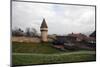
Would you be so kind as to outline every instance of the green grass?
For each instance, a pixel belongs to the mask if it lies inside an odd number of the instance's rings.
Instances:
[[[65,63],[74,62],[78,62],[85,61],[83,62],[88,61],[95,61],[96,60],[95,55],[96,54],[89,54],[81,53],[73,54],[75,53],[71,54],[54,54],[56,55],[50,54],[49,55],[47,54],[48,55],[44,54],[45,55],[39,54],[26,55],[22,55],[18,54],[19,55],[15,54],[17,55],[13,55],[13,65],[21,65],[34,64],[43,64],[56,63],[63,63],[67,62]]]
[[[47,54],[50,53],[48,54],[55,53],[61,53],[62,51],[56,49],[51,46],[51,43],[23,43],[13,42],[12,45],[12,52],[15,53],[43,53]]]
[[[57,63],[64,63],[75,62],[79,62],[83,61],[81,62],[90,61],[94,61],[96,60],[96,56],[95,51],[85,51],[87,50],[83,51],[66,51],[64,52],[54,48],[51,46],[51,43],[23,43],[13,42],[12,45],[12,53],[13,51],[12,60],[12,64],[15,65],[20,65],[35,64],[42,64]]]

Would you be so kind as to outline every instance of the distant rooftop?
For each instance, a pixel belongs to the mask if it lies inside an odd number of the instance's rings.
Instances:
[[[43,19],[42,23],[40,28],[48,28],[47,24],[46,23],[45,19]]]
[[[96,31],[94,31],[94,32],[90,34],[90,37],[96,37]]]

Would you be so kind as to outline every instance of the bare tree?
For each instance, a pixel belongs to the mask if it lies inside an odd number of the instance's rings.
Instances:
[[[35,28],[31,28],[33,36],[37,36],[37,30]]]
[[[26,36],[32,37],[37,36],[37,32],[35,28],[26,28]]]
[[[18,28],[13,30],[12,31],[12,36],[23,36],[24,35],[24,31],[20,28]]]

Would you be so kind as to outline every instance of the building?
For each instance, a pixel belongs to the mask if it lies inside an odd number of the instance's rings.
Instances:
[[[88,42],[94,44],[96,44],[96,31],[95,31],[89,35],[89,37]]]
[[[40,27],[41,35],[41,41],[43,42],[47,42],[48,40],[48,27],[45,20],[44,18]]]
[[[88,36],[92,37],[96,38],[96,31],[95,31]]]
[[[96,35],[94,31],[90,36],[91,37],[89,37],[85,35],[80,33],[75,33],[77,34],[73,33],[68,35],[68,36],[75,37],[76,37],[76,42],[83,42],[84,41],[88,43],[93,43],[91,44],[96,43],[96,38],[95,40]]]
[[[75,37],[77,42],[79,42],[84,40],[88,37],[87,36],[81,33],[72,33],[67,35],[70,37]]]

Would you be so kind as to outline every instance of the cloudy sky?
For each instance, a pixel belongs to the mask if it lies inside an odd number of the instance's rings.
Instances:
[[[92,31],[96,30],[95,29],[95,7],[89,6],[85,6],[71,5],[55,4],[38,3],[37,3],[21,2],[14,2],[16,1],[12,2],[12,26],[13,30],[15,28],[20,28],[24,30],[28,27],[32,27],[36,29],[38,32],[39,34],[40,32],[40,26],[42,22],[42,21],[44,17],[48,26],[48,33],[51,34],[61,34],[61,35],[70,33],[74,32],[75,33],[84,33]]]

